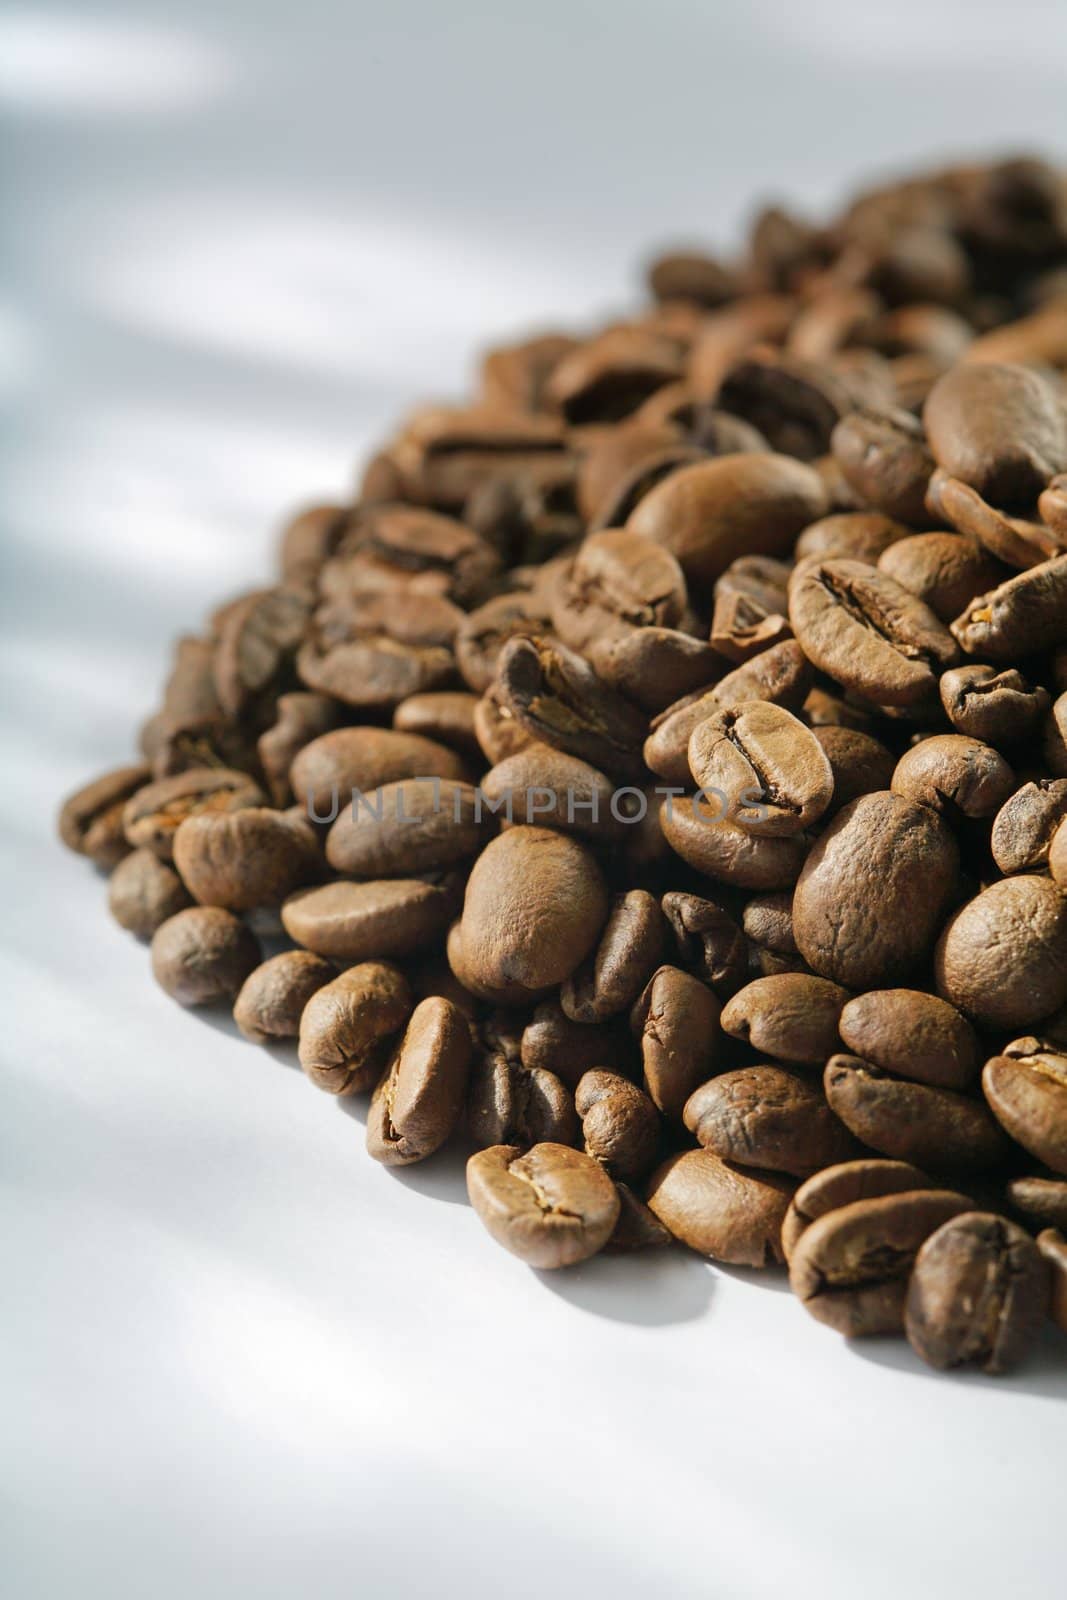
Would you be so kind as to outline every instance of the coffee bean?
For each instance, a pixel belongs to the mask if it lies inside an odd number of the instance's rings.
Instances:
[[[632,329],[611,331],[580,345],[561,359],[546,382],[546,398],[559,409],[567,423],[617,422],[629,416],[649,394],[681,375],[677,356],[666,343]]]
[[[578,1025],[589,1026],[629,1010],[660,963],[665,941],[664,917],[654,897],[646,891],[637,889],[615,896],[595,950],[563,983],[560,996],[563,1012]]]
[[[319,989],[307,1000],[300,1019],[298,1052],[302,1068],[316,1086],[332,1094],[344,1096],[369,1090],[377,1083],[389,1057],[395,1036],[405,1025],[412,1011],[412,997],[406,978],[393,966],[374,960],[353,966]]]
[[[608,1243],[604,1248],[607,1254],[627,1254],[642,1249],[666,1247],[672,1243],[672,1236],[650,1209],[626,1184],[616,1183],[616,1190],[620,1203],[619,1217]]]
[[[372,1157],[388,1166],[401,1166],[427,1158],[444,1144],[458,1121],[462,1109],[471,1050],[470,1030],[461,1012],[446,999],[428,998],[415,1007],[401,1042],[373,1095],[367,1123],[367,1148]]]
[[[288,522],[281,536],[279,555],[282,572],[286,579],[298,581],[315,574],[334,552],[344,533],[349,513],[348,507],[330,504],[308,506]]]
[[[892,1078],[882,1068],[854,1056],[835,1055],[827,1063],[824,1080],[827,1099],[834,1112],[858,1139],[880,1154],[934,1171],[970,1172],[991,1169],[1006,1151],[1001,1131],[981,1101],[926,1084]]]
[[[1039,1023],[1067,1002],[1067,899],[1051,880],[1022,875],[997,881],[960,908],[946,925],[934,956],[938,992],[980,1027],[1003,1030],[1026,1028]]]
[[[498,665],[498,685],[505,705],[531,736],[623,779],[642,776],[641,747],[647,728],[646,718],[631,704],[601,683],[590,664],[573,652],[539,639],[514,638],[503,648]]]
[[[197,1006],[232,1000],[260,959],[259,945],[251,931],[232,913],[221,908],[195,906],[180,911],[158,926],[152,938],[151,955],[153,975],[166,993],[184,1006]]]
[[[136,841],[129,841],[124,832],[124,809],[131,795],[137,793],[148,781],[150,774],[145,766],[135,765],[117,769],[104,775],[70,796],[60,810],[58,829],[61,840],[70,849],[91,859],[98,867],[109,870],[122,860]]]
[[[727,1002],[719,1019],[724,1032],[750,1043],[756,1050],[786,1062],[821,1066],[840,1046],[838,1027],[843,1006],[851,999],[848,991],[822,978],[793,972],[754,980]]]
[[[951,669],[940,678],[939,691],[943,707],[958,733],[996,745],[1012,744],[1027,737],[1048,710],[1049,696],[1045,689],[1031,686],[1021,673],[1013,668],[998,671],[990,666],[976,664]]]
[[[1001,871],[1007,875],[1024,871],[1040,871],[1048,866],[1052,841],[1057,829],[1067,814],[1067,779],[1041,779],[1022,786],[1004,802],[994,818],[990,842],[993,857]]]
[[[1067,470],[1067,421],[1053,387],[1036,372],[1020,366],[971,362],[953,368],[935,383],[923,409],[923,421],[937,465],[971,485],[997,505],[1025,505],[1032,502],[1054,474]]]
[[[281,809],[287,806],[293,797],[289,774],[293,762],[301,750],[319,736],[333,729],[338,719],[338,709],[335,702],[325,696],[307,692],[282,694],[277,701],[275,721],[258,739],[256,748],[272,802]]]
[[[1049,1228],[1038,1234],[1037,1247],[1048,1270],[1050,1287],[1049,1311],[1052,1318],[1062,1332],[1067,1333],[1067,1242],[1061,1229]]]
[[[252,592],[228,610],[218,633],[212,667],[219,704],[228,715],[235,716],[282,681],[304,636],[311,607],[310,595],[299,586],[281,587]]]
[[[1010,1204],[1032,1231],[1036,1228],[1054,1228],[1063,1231],[1067,1226],[1067,1181],[1050,1177],[1026,1176],[1010,1180],[1005,1188]]]
[[[725,1263],[761,1268],[783,1261],[780,1239],[783,1219],[795,1185],[784,1174],[741,1168],[702,1148],[673,1155],[651,1176],[647,1197],[649,1207],[672,1236],[701,1254]]]
[[[933,995],[909,989],[874,990],[849,1000],[840,1013],[839,1030],[849,1052],[895,1075],[940,1088],[960,1090],[970,1087],[976,1079],[980,1059],[978,1038],[963,1016],[952,1006]]]
[[[748,949],[744,935],[731,916],[716,902],[693,894],[671,891],[663,896],[662,910],[671,931],[679,964],[710,987],[720,1000],[729,998],[745,981],[748,963]]]
[[[794,1246],[790,1262],[790,1286],[812,1316],[850,1338],[902,1333],[909,1277],[916,1256],[925,1239],[946,1221],[970,1209],[970,1201],[963,1195],[950,1191],[910,1189],[836,1206],[806,1227]]]
[[[1053,646],[1062,640],[1067,630],[1067,556],[1062,556],[1033,567],[973,600],[952,624],[951,632],[966,654],[984,656],[995,662],[1010,661]]]
[[[552,1071],[539,1066],[525,1067],[519,1057],[519,1037],[499,1032],[484,1024],[471,1068],[466,1111],[467,1132],[479,1149],[506,1143],[525,1148],[545,1142],[571,1146],[577,1142],[579,1126],[572,1090]]]
[[[324,959],[307,951],[293,950],[276,955],[257,967],[244,982],[234,1004],[234,1019],[243,1035],[254,1043],[265,1044],[298,1036],[303,1009],[313,995],[336,976],[336,970]]]
[[[247,910],[261,906],[277,906],[296,889],[321,877],[322,863],[314,831],[303,814],[248,807],[232,812],[204,811],[188,816],[174,832],[174,863],[195,900],[202,904],[223,906],[232,910]]]
[[[929,1190],[935,1187],[926,1174],[910,1164],[886,1159],[862,1158],[829,1166],[807,1178],[798,1188],[791,1201],[782,1227],[782,1247],[787,1261],[791,1261],[801,1234],[816,1220],[831,1211],[856,1202],[916,1190]]]
[[[846,726],[826,725],[812,727],[812,733],[829,762],[833,784],[832,798],[824,817],[829,816],[860,796],[889,788],[896,763],[891,751],[878,740],[858,729]]]
[[[486,817],[500,816],[507,820],[572,832],[591,840],[619,839],[624,830],[627,811],[617,800],[613,780],[587,762],[538,741],[530,741],[525,748],[496,764],[486,773],[480,785]]]
[[[163,922],[191,904],[191,898],[177,872],[148,849],[142,848],[131,852],[121,860],[111,873],[108,889],[108,904],[112,915],[121,926],[142,939],[149,939]]]
[[[905,1309],[905,1327],[911,1347],[930,1365],[942,1369],[974,1363],[988,1373],[1000,1373],[1018,1364],[1035,1338],[1049,1303],[1048,1269],[1035,1243],[1025,1231],[1003,1217],[973,1210],[946,1222],[924,1241],[917,1255],[910,1280]]]
[[[1049,529],[1025,516],[1013,516],[991,504],[969,485],[938,470],[931,478],[927,493],[927,506],[936,520],[947,523],[962,535],[976,542],[1003,567],[1026,570],[1062,552],[1063,540]],[[1001,577],[1009,576],[1002,569]]]
[[[959,534],[931,532],[903,538],[889,546],[878,558],[877,567],[926,604],[942,623],[951,623],[975,596],[996,585],[1006,576],[1003,566],[973,540]]]
[[[694,1091],[684,1107],[683,1121],[702,1147],[745,1167],[758,1167],[804,1177],[827,1165],[849,1159],[856,1151],[855,1141],[829,1108],[820,1089],[800,1076],[771,1065],[758,1065],[720,1074]]]
[[[588,645],[588,659],[600,678],[621,696],[651,713],[659,713],[685,695],[705,687],[721,668],[721,659],[713,646],[683,631],[649,626],[620,635],[604,634]]]
[[[177,830],[184,821],[195,816],[224,816],[262,805],[265,798],[256,783],[243,772],[218,768],[206,769],[192,768],[184,772],[138,787],[126,803],[122,816],[127,842],[134,848],[149,847],[163,862],[172,860]]]
[[[412,778],[387,784],[362,796],[345,808],[332,826],[326,842],[326,860],[336,872],[362,878],[378,878],[444,870],[475,856],[484,843],[496,832],[496,818],[483,807],[479,793],[469,785],[441,779]]]
[[[556,589],[552,612],[553,631],[570,649],[583,650],[606,635],[618,636],[642,627],[674,628],[682,621],[687,603],[686,579],[675,558],[660,545],[625,529],[615,528],[588,536]]]
[[[809,525],[796,541],[795,554],[798,563],[813,560],[819,562],[844,559],[877,565],[882,554],[898,541],[908,538],[910,531],[907,526],[877,512],[857,511],[829,515]]]
[[[285,930],[296,943],[313,952],[343,964],[383,958],[399,959],[415,954],[444,932],[457,908],[457,886],[446,878],[439,883],[428,880],[400,878],[356,883],[340,880],[294,893],[282,904],[281,919]]]
[[[633,1007],[632,1025],[641,1042],[645,1090],[659,1111],[669,1117],[679,1117],[690,1094],[712,1072],[719,1039],[719,1002],[702,982],[675,967],[660,967]]]
[[[1048,865],[1053,878],[1061,890],[1067,890],[1067,826],[1064,821],[1060,821],[1052,838],[1049,848]]]
[[[810,841],[803,835],[784,837],[765,834],[724,819],[724,805],[718,798],[695,797],[664,801],[660,811],[660,823],[664,837],[673,851],[698,872],[740,888],[760,890],[784,889],[797,881],[804,863]]]
[[[791,637],[792,631],[784,611],[769,613],[758,601],[743,593],[728,592],[716,596],[711,631],[711,644],[718,654],[738,663],[744,663],[768,648]]]
[[[619,1216],[620,1202],[613,1183],[597,1162],[584,1153],[547,1141],[523,1153],[517,1146],[499,1145],[472,1155],[467,1166],[468,1195],[479,1218],[495,1240],[529,1265],[544,1270],[576,1264],[597,1253],[608,1242]]]
[[[416,694],[401,702],[393,714],[393,730],[428,738],[467,757],[477,757],[480,753],[474,725],[474,713],[478,698],[473,694],[456,690]]]
[[[866,407],[851,411],[837,422],[830,440],[833,454],[846,478],[865,503],[912,527],[923,527],[927,520],[924,500],[926,488],[935,464],[918,421],[906,411]]]
[[[660,1122],[653,1103],[636,1085],[610,1071],[594,1070],[586,1072],[577,1085],[574,1104],[580,1118],[586,1153],[598,1160],[616,1181],[635,1181],[645,1176],[657,1160],[660,1140]]]
[[[731,820],[768,836],[787,836],[800,833],[817,821],[829,804],[833,790],[833,777],[829,762],[811,731],[783,707],[757,700],[740,703],[718,712],[696,726],[689,741],[689,766],[696,784],[702,789],[726,795]]]
[[[792,893],[788,891],[773,891],[751,896],[746,904],[743,916],[743,931],[754,944],[777,955],[798,956],[792,925]]]
[[[637,1066],[637,1051],[624,1017],[616,1016],[602,1022],[578,1023],[567,1014],[556,997],[541,1002],[534,1010],[532,1018],[521,1031],[518,1054],[526,1070],[546,1069],[573,1090],[584,1073],[592,1068],[609,1066],[616,1072],[633,1075]]]
[[[957,734],[928,737],[916,744],[902,756],[895,769],[891,784],[894,793],[952,817],[982,818],[994,815],[1015,788],[1015,776],[1002,756],[990,746]]]
[[[1015,1141],[1056,1173],[1067,1175],[1067,1055],[1033,1037],[1024,1037],[1006,1045],[1001,1054],[990,1059],[983,1070],[982,1085],[989,1106],[999,1123]]]

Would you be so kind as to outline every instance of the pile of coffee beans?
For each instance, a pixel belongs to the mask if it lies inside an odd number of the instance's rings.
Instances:
[[[240,1032],[259,1044],[295,1039],[306,1076],[331,1095],[371,1095],[366,1147],[387,1166],[415,1162],[464,1137],[472,1207],[494,1239],[537,1269],[678,1241],[715,1260],[761,1268],[787,1262],[794,1293],[814,1317],[849,1336],[903,1334],[930,1364],[1004,1370],[1025,1355],[1046,1317],[1067,1328],[1067,177],[1032,158],[943,171],[867,191],[825,227],[776,208],[757,217],[741,260],[674,252],[653,263],[648,308],[585,336],[553,331],[488,351],[471,404],[417,411],[367,466],[353,503],[311,506],[284,529],[277,583],[230,600],[178,646],[160,708],[141,731],[139,757],[68,799],[59,823],[64,842],[109,872],[112,915],[150,947],[156,982],[182,1005],[231,1005]]]

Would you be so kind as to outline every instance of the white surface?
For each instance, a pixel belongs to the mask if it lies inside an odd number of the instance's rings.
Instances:
[[[7,280],[0,306],[4,505],[3,1068],[3,1593],[14,1600],[65,1597],[484,1595],[987,1597],[1062,1595],[1067,1382],[1051,1341],[1016,1379],[936,1378],[893,1343],[850,1348],[806,1318],[784,1290],[683,1256],[596,1262],[570,1274],[534,1275],[493,1245],[465,1204],[456,1160],[390,1176],[364,1155],[360,1111],[317,1094],[292,1067],[167,1002],[151,983],[145,952],[106,920],[103,882],[51,841],[60,794],[124,755],[163,675],[169,640],[225,595],[269,571],[272,532],[288,504],[346,488],[356,456],[421,394],[457,390],[484,335],[624,304],[638,253],[664,235],[726,237],[760,190],[825,203],[860,175],[933,150],[1037,146],[1064,154],[1065,14],[1058,4],[852,5],[688,4],[429,5],[99,4],[0,11],[0,99],[7,107]]]

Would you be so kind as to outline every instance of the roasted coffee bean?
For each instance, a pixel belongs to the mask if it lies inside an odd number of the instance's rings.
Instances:
[[[572,425],[599,422],[617,422],[629,417],[650,394],[681,376],[678,354],[664,341],[635,330],[618,329],[582,343],[558,362],[546,383],[546,399]]]
[[[282,904],[281,919],[285,930],[296,943],[313,952],[343,964],[378,959],[402,959],[424,950],[429,942],[443,935],[458,907],[457,887],[448,879],[395,878],[357,883],[340,880],[296,892]]]
[[[971,602],[951,626],[952,634],[967,654],[987,657],[994,662],[1010,661],[1056,645],[1062,641],[1067,631],[1067,556],[1060,556],[1022,572]]]
[[[1067,1176],[1067,1054],[1033,1037],[1024,1037],[1006,1045],[1001,1054],[988,1061],[983,1071],[982,1084],[987,1102],[994,1115],[1013,1140],[1055,1172]]]
[[[394,712],[393,726],[396,731],[428,738],[468,756],[480,755],[474,724],[474,714],[478,697],[466,692],[453,690],[416,694],[401,703]]]
[[[575,1106],[582,1123],[582,1132],[586,1153],[598,1160],[616,1181],[633,1181],[643,1178],[655,1163],[659,1151],[660,1135],[659,1118],[651,1100],[634,1083],[610,1071],[592,1070],[585,1073],[576,1087]]]
[[[458,511],[481,484],[498,477],[556,477],[565,458],[565,436],[558,419],[546,416],[509,415],[482,407],[463,408],[431,407],[409,419],[402,435],[394,442],[391,452],[404,498],[412,503]]]
[[[338,708],[335,702],[324,696],[308,692],[299,692],[281,695],[277,701],[275,722],[258,739],[256,749],[266,780],[271,800],[277,807],[286,807],[293,797],[289,774],[294,760],[301,750],[315,739],[334,728],[338,720]]]
[[[934,1171],[971,1172],[989,1169],[1005,1154],[1005,1142],[998,1126],[981,1101],[923,1083],[892,1078],[882,1068],[854,1056],[836,1055],[828,1061],[823,1081],[830,1106],[856,1137],[876,1152]]]
[[[368,793],[388,783],[416,777],[458,780],[466,776],[462,759],[452,750],[417,734],[374,727],[340,728],[313,740],[300,751],[293,763],[290,776],[294,792],[313,820],[332,821],[351,800],[353,791]]]
[[[909,536],[910,530],[906,525],[896,522],[880,513],[862,511],[829,515],[809,525],[796,541],[795,552],[797,561],[851,560],[876,565],[885,551]]]
[[[793,901],[793,927],[799,950],[814,972],[856,990],[894,981],[915,967],[929,951],[956,886],[959,850],[946,824],[929,808],[881,791],[858,798],[840,812],[810,852],[799,877]]]
[[[647,275],[650,291],[659,301],[690,300],[710,309],[733,299],[739,291],[736,274],[719,260],[701,253],[673,251],[657,258],[648,269]]]
[[[330,504],[309,506],[290,520],[283,531],[280,542],[280,566],[287,581],[300,581],[313,577],[335,551],[343,536],[350,512],[348,507]]]
[[[800,833],[817,821],[829,804],[833,791],[833,776],[828,760],[811,731],[784,707],[753,699],[721,710],[696,726],[689,741],[689,766],[695,782],[702,790],[726,796],[729,820],[766,836],[788,836]]]
[[[151,955],[153,975],[166,993],[184,1006],[197,1006],[232,1000],[261,958],[258,942],[249,929],[231,912],[220,908],[195,906],[180,911],[158,926],[152,938]]]
[[[555,365],[576,346],[577,341],[568,335],[549,333],[487,351],[481,361],[481,388],[487,407],[517,413],[533,413],[543,409],[545,385]]]
[[[466,1124],[469,1137],[481,1149],[508,1142],[524,1149],[543,1142],[570,1145],[577,1143],[579,1126],[572,1090],[553,1072],[541,1067],[525,1068],[513,1050],[513,1040],[494,1038],[489,1030],[483,1029],[483,1042],[472,1061],[466,1111]]]
[[[827,453],[835,425],[854,403],[848,384],[825,363],[809,362],[797,356],[755,351],[741,358],[725,374],[717,396],[717,404],[724,410],[753,424],[763,435],[774,450],[807,462]]]
[[[637,708],[602,683],[589,663],[573,652],[540,639],[515,638],[506,645],[499,658],[497,684],[507,708],[532,737],[626,780],[642,776],[641,746],[647,732],[647,720]]]
[[[1050,842],[1048,862],[1053,879],[1062,890],[1067,891],[1067,824],[1061,820]]]
[[[877,559],[877,567],[926,604],[942,623],[950,624],[975,596],[996,585],[1006,576],[1005,569],[982,546],[958,533],[930,532],[900,539],[888,547]]]
[[[293,891],[322,877],[322,862],[315,833],[307,819],[298,812],[280,812],[264,808],[248,807],[232,812],[204,811],[188,816],[174,833],[174,864],[194,899],[205,905],[215,905],[238,911],[264,906],[278,906]]]
[[[390,1055],[394,1038],[407,1022],[412,1010],[412,996],[406,979],[395,967],[376,960],[353,966],[316,991],[305,1004],[299,1023],[299,1060],[304,1071],[318,1088],[342,1096],[370,1090],[378,1081]]]
[[[892,792],[950,817],[982,818],[991,816],[1001,807],[1016,785],[1014,774],[1002,756],[989,745],[957,734],[945,734],[924,739],[906,752],[896,766],[891,783]]]
[[[462,954],[452,965],[462,983],[483,997],[514,1005],[538,997],[566,980],[594,948],[609,911],[608,895],[600,869],[588,849],[576,839],[546,829],[516,826],[490,842],[476,861],[468,881],[458,939]]]
[[[343,811],[331,828],[326,843],[326,860],[337,873],[370,879],[440,871],[473,857],[496,830],[496,818],[483,807],[481,795],[469,785],[441,779],[412,778],[388,784],[361,796]]]
[[[865,407],[848,412],[836,425],[830,440],[833,454],[847,480],[867,504],[912,527],[924,528],[928,520],[925,508],[925,491],[935,464],[925,440],[921,424],[906,411]]]
[[[492,767],[480,784],[485,816],[572,832],[592,840],[619,839],[629,813],[627,807],[633,797],[624,795],[620,804],[611,778],[588,763],[536,740]]]
[[[1018,876],[997,881],[960,908],[946,925],[934,955],[938,992],[982,1028],[1006,1030],[1035,1026],[1067,1002],[1067,899],[1051,880],[1033,876]]]
[[[712,647],[718,654],[739,664],[749,660],[763,651],[791,637],[792,631],[784,611],[769,613],[758,601],[743,593],[731,592],[716,596],[710,637]]]
[[[121,926],[142,939],[150,939],[160,924],[192,904],[191,897],[177,872],[146,848],[140,848],[125,856],[112,871],[108,887],[108,904],[112,915]]]
[[[361,507],[346,535],[342,549],[390,570],[403,581],[414,573],[433,581],[434,590],[463,605],[478,604],[484,597],[500,566],[498,554],[471,529],[452,517],[402,504]]]
[[[473,1155],[467,1165],[468,1196],[479,1218],[495,1240],[529,1265],[543,1270],[572,1265],[597,1253],[608,1242],[619,1216],[620,1203],[614,1184],[599,1164],[587,1155],[563,1145],[545,1141],[524,1153],[516,1146],[498,1145]]]
[[[636,889],[615,896],[595,950],[564,982],[559,998],[566,1017],[583,1026],[598,1023],[629,1010],[660,963],[664,948],[666,931],[662,913],[654,897],[645,890]]]
[[[712,1073],[720,1040],[718,1000],[705,985],[691,975],[671,966],[663,966],[656,972],[634,1005],[631,1021],[635,1033],[640,1037],[645,1090],[659,1111],[671,1118],[679,1118],[691,1092]]]
[[[638,1063],[636,1047],[623,1016],[603,1022],[578,1023],[566,1014],[557,998],[553,997],[535,1007],[532,1018],[522,1029],[519,1044],[519,1057],[526,1070],[544,1069],[553,1073],[572,1090],[584,1073],[594,1067],[610,1067],[612,1071],[631,1076],[635,1075]]]
[[[788,956],[798,956],[792,924],[792,893],[788,891],[773,891],[749,897],[743,915],[743,929],[748,938],[756,945],[773,953]]]
[[[751,601],[767,613],[784,612],[788,606],[787,593],[792,564],[769,557],[753,556],[739,556],[717,579],[714,586],[715,599],[738,595]]]
[[[176,831],[184,821],[195,816],[225,816],[250,807],[261,807],[265,798],[256,783],[244,773],[223,768],[193,769],[140,786],[126,803],[121,817],[127,840],[134,848],[148,847],[163,861],[172,861]]]
[[[972,1210],[946,1222],[925,1240],[916,1257],[909,1284],[905,1308],[905,1328],[910,1345],[927,1364],[942,1369],[975,1363],[988,1373],[1000,1373],[1018,1364],[1035,1338],[1047,1309],[1049,1298],[1048,1268],[1032,1238],[1012,1221],[989,1213]]]
[[[391,711],[404,699],[416,693],[437,689],[447,684],[454,669],[450,650],[440,646],[417,646],[400,644],[383,633],[328,643],[309,641],[302,647],[298,659],[299,676],[307,687],[362,711]]]
[[[720,1000],[728,999],[746,980],[748,953],[745,937],[731,916],[715,902],[689,893],[670,891],[662,897],[662,910],[672,934],[679,963],[711,988]]]
[[[252,592],[228,610],[218,633],[213,660],[214,683],[220,706],[230,716],[238,716],[249,704],[275,687],[291,665],[306,628],[311,608],[310,595],[300,587],[280,587]]]
[[[1063,1231],[1067,1226],[1067,1180],[1038,1176],[1025,1176],[1010,1180],[1006,1187],[1007,1197],[1012,1207],[1032,1231],[1036,1228],[1051,1228]]]
[[[480,748],[487,762],[492,765],[496,765],[519,753],[537,741],[513,715],[500,694],[498,686],[493,685],[483,696],[476,707],[474,721]]]
[[[720,1074],[694,1091],[685,1105],[683,1120],[701,1146],[738,1165],[785,1172],[802,1178],[824,1167],[850,1158],[858,1149],[851,1135],[830,1109],[820,1088],[798,1075],[772,1065],[757,1065]]]
[[[932,452],[940,467],[970,485],[996,505],[1031,505],[1054,474],[1067,470],[1067,420],[1054,387],[1035,371],[1021,366],[972,361],[953,368],[935,383],[923,409],[923,420]]]
[[[761,1268],[782,1262],[781,1227],[795,1184],[784,1174],[741,1168],[702,1148],[671,1156],[653,1175],[648,1185],[647,1204],[671,1235],[697,1252],[724,1263]]]
[[[674,628],[682,621],[687,603],[686,580],[675,558],[660,545],[624,529],[611,529],[587,537],[556,589],[551,618],[555,634],[570,648],[584,651],[591,643],[638,628]]]
[[[991,504],[969,485],[938,470],[931,478],[927,493],[927,505],[936,521],[948,524],[960,534],[977,542],[998,564],[1011,569],[1026,570],[1062,552],[1064,540],[1043,525],[1025,517],[1013,516]]]
[[[785,1062],[821,1066],[840,1048],[838,1025],[842,1009],[850,999],[849,991],[825,979],[801,973],[783,973],[778,976],[759,978],[745,986],[726,1003],[720,1019],[724,1032],[749,1043],[757,1050]]]
[[[951,1191],[908,1189],[903,1192],[885,1194],[833,1207],[806,1227],[794,1246],[790,1261],[790,1286],[812,1316],[850,1338],[902,1333],[909,1277],[917,1252],[927,1237],[948,1220],[971,1209],[971,1202],[963,1195]]]
[[[872,1158],[862,1158],[830,1166],[812,1175],[797,1189],[787,1211],[782,1230],[782,1247],[787,1261],[791,1261],[798,1241],[807,1227],[829,1212],[859,1201],[917,1190],[928,1190],[935,1187],[926,1174],[908,1163]]]
[[[445,998],[427,998],[415,1007],[402,1040],[375,1091],[367,1120],[367,1149],[374,1158],[388,1166],[406,1165],[427,1158],[443,1145],[455,1127],[462,1111],[471,1051],[470,1030],[462,1013]]]
[[[994,818],[990,842],[992,853],[998,867],[1006,875],[1024,871],[1039,871],[1047,868],[1053,836],[1067,814],[1067,778],[1039,780],[1025,784],[1006,800]]]
[[[1032,686],[1014,667],[999,671],[990,666],[976,664],[951,669],[941,676],[939,688],[942,705],[957,732],[995,745],[1012,744],[1028,737],[1048,709],[1050,697],[1044,688]]]
[[[1061,1229],[1049,1228],[1038,1235],[1037,1246],[1049,1273],[1049,1309],[1051,1317],[1062,1332],[1067,1333],[1067,1241]]]
[[[476,693],[483,693],[493,681],[501,652],[511,638],[545,636],[550,632],[551,599],[528,591],[513,591],[495,597],[470,613],[457,632],[455,646],[457,664],[468,687]]]
[[[117,769],[95,780],[69,797],[60,810],[58,829],[61,840],[70,849],[91,859],[98,867],[109,870],[122,860],[132,846],[145,841],[129,841],[124,831],[124,809],[132,795],[143,789],[150,779],[149,769],[141,764]]]
[[[830,765],[833,781],[832,799],[824,817],[837,811],[861,795],[889,789],[896,763],[892,752],[878,740],[859,729],[833,724],[813,727],[812,732]]]
[[[782,455],[770,453],[726,456],[675,471],[641,500],[627,522],[629,529],[666,547],[677,559],[690,583],[710,584],[740,555],[782,556],[788,552],[798,532],[826,511],[826,493],[819,475],[809,466]]]
[[[873,990],[849,1000],[840,1013],[839,1030],[846,1047],[857,1056],[897,1076],[941,1088],[960,1090],[970,1087],[977,1077],[980,1059],[978,1037],[957,1009],[933,995],[909,989]]]
[[[683,696],[706,686],[721,668],[721,658],[712,646],[680,630],[649,627],[630,631],[622,636],[607,635],[592,642],[588,650],[589,660],[600,678],[622,696],[650,713],[659,713]]]
[[[798,642],[813,664],[845,687],[882,706],[910,706],[935,694],[940,673],[956,664],[959,652],[949,632],[927,606],[885,573],[855,560],[828,560],[799,568],[790,588],[789,617]]]
[[[336,976],[336,969],[322,958],[307,951],[293,950],[276,955],[257,967],[244,982],[234,1004],[234,1019],[242,1034],[253,1043],[265,1044],[298,1036],[303,1010],[313,995]]]
[[[782,889],[795,884],[802,868],[810,841],[802,835],[787,837],[768,835],[725,819],[723,801],[696,796],[686,799],[666,799],[659,814],[663,834],[672,850],[698,872],[740,888],[760,890]]]

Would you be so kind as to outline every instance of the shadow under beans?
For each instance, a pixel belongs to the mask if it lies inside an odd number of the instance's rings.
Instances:
[[[761,1290],[769,1290],[781,1294],[791,1294],[788,1272],[786,1268],[776,1265],[763,1268],[758,1268],[732,1265],[720,1262],[714,1262],[716,1272]]]
[[[465,1206],[469,1204],[466,1181],[467,1146],[453,1141],[425,1160],[405,1166],[382,1168],[394,1181],[426,1198],[452,1204]]]
[[[705,1260],[680,1248],[669,1247],[628,1254],[597,1256],[575,1267],[535,1272],[544,1286],[579,1310],[613,1321],[639,1326],[657,1326],[695,1321],[704,1313],[715,1291],[714,1276]]]
[[[1024,1393],[1065,1403],[1067,1399],[1067,1339],[1050,1322],[1020,1367],[1005,1374],[991,1375],[973,1367],[965,1367],[944,1371],[930,1367],[918,1357],[904,1338],[858,1339],[844,1342],[849,1352],[864,1361],[920,1379],[927,1379],[1013,1395]]]

